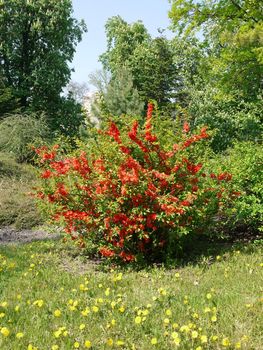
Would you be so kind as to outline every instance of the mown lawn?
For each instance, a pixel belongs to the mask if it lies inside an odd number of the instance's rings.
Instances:
[[[263,339],[262,299],[263,279],[262,242],[249,244],[242,248],[238,247],[231,248],[220,255],[205,257],[200,256],[197,262],[173,269],[165,269],[161,267],[153,267],[141,270],[113,267],[101,269],[95,264],[74,258],[67,247],[63,250],[63,243],[59,241],[44,241],[24,245],[0,246],[0,350],[36,349],[40,350],[73,349],[160,349],[192,349],[196,350],[215,349],[262,349]]]

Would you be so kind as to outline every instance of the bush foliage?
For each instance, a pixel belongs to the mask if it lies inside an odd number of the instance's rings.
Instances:
[[[81,245],[85,246],[85,241],[93,241],[101,255],[109,257],[119,257],[126,262],[141,257],[159,258],[160,251],[166,254],[175,250],[181,237],[194,232],[200,232],[223,207],[227,201],[238,193],[230,193],[227,185],[232,176],[226,171],[218,174],[206,173],[195,149],[208,135],[205,127],[195,134],[190,134],[189,124],[185,122],[182,129],[178,130],[168,148],[160,143],[158,136],[153,130],[152,123],[154,106],[150,102],[144,128],[140,128],[136,119],[130,128],[120,130],[113,121],[106,131],[99,131],[96,143],[98,149],[88,153],[83,149],[71,157],[60,156],[57,145],[51,151],[44,147],[37,150],[43,168],[41,175],[44,184],[36,195],[48,204],[48,209],[54,220],[61,220],[67,233],[74,239],[78,239]]]

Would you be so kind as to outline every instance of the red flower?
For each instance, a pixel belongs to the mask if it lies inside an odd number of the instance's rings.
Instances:
[[[52,173],[50,170],[46,170],[41,174],[41,178],[46,179],[50,178],[50,176],[51,178],[53,174]]]
[[[106,247],[101,247],[99,250],[99,252],[102,256],[107,257],[111,257],[115,256],[115,252],[112,250]]]
[[[108,131],[107,132],[108,135],[112,136],[117,143],[121,143],[120,136],[120,132],[118,128],[114,122],[111,122],[110,125],[110,127]]]
[[[183,132],[186,133],[188,133],[190,131],[190,127],[188,123],[186,122],[184,122],[183,128]]]
[[[131,254],[127,253],[123,251],[118,255],[122,258],[123,261],[130,262],[135,260],[135,256]]]

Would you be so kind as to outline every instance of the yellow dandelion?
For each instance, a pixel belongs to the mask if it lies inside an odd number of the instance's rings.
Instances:
[[[171,321],[167,318],[166,317],[163,321],[164,325],[168,325],[170,322]]]
[[[175,273],[175,277],[178,278],[180,277],[180,275],[177,271],[177,273]]]
[[[24,337],[24,333],[20,332],[19,331],[16,335],[16,338],[19,339],[23,338]]]
[[[172,332],[171,335],[172,338],[174,339],[179,338],[179,334],[176,332]]]
[[[212,297],[212,294],[211,293],[207,293],[206,296],[206,297],[209,301]]]
[[[90,349],[92,346],[92,344],[90,340],[86,340],[84,344],[85,348],[86,348]]]
[[[109,340],[108,338],[106,342],[107,346],[112,347],[114,343],[113,339],[111,338],[109,338]]]
[[[218,340],[218,336],[215,335],[211,337],[211,339],[214,343],[215,342]]]
[[[81,330],[85,329],[86,325],[85,327],[85,324],[80,324],[79,329]]]
[[[172,311],[169,309],[168,308],[165,312],[165,313],[167,316],[171,316],[172,315]]]
[[[55,344],[56,345],[52,345],[51,350],[58,350],[59,348],[59,346]]]
[[[61,311],[58,309],[57,308],[54,312],[54,316],[56,317],[60,317],[61,315]]]
[[[135,321],[134,319],[135,323],[136,324],[140,324],[142,322],[142,318],[139,316],[135,317]]]
[[[93,306],[92,309],[93,312],[96,313],[100,310],[99,309],[97,306]]]
[[[214,314],[211,318],[211,322],[216,322],[217,320],[217,316],[215,315]]]
[[[3,313],[0,313],[0,318],[4,318],[5,317],[5,313],[1,312]]]
[[[80,343],[76,341],[75,343],[74,341],[74,348],[77,349],[80,347]]]
[[[2,327],[0,332],[4,337],[8,337],[10,333],[9,329],[6,327]]]
[[[192,339],[194,339],[198,338],[198,332],[196,331],[192,331],[191,335]]]
[[[230,346],[230,342],[228,338],[223,338],[222,343],[221,342],[222,346],[226,347]]]
[[[90,312],[89,308],[87,308],[81,311],[82,316],[87,316]]]
[[[125,309],[124,305],[123,307],[122,305],[119,309],[119,312],[124,313]]]
[[[117,340],[116,345],[119,346],[123,346],[125,344],[124,341],[120,340]]]
[[[206,335],[201,335],[200,339],[202,344],[207,343],[208,339]]]
[[[199,346],[194,350],[202,350],[202,348],[203,347]]]
[[[236,344],[235,342],[235,349],[241,349],[241,342],[237,342]]]
[[[158,344],[157,343],[157,338],[152,338],[151,340],[151,344],[154,345]]]

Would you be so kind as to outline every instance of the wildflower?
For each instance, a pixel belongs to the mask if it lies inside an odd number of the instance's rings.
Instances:
[[[106,344],[110,347],[112,347],[114,343],[113,339],[112,338],[108,338],[110,339],[107,339]]]
[[[56,317],[60,317],[61,315],[61,311],[58,309],[57,308],[54,312],[54,316]]]
[[[183,325],[182,327],[181,325],[180,332],[183,332],[188,333],[189,331],[189,327],[187,325]]]
[[[199,346],[194,350],[202,350],[202,348],[203,347]]]
[[[241,342],[237,342],[236,344],[235,342],[235,349],[241,349]]]
[[[192,339],[196,339],[198,336],[198,332],[196,331],[192,331],[192,334],[191,335]]]
[[[218,340],[218,336],[215,336],[215,335],[211,337],[211,340],[214,342]]]
[[[51,350],[58,350],[59,348],[59,346],[55,344],[56,345],[52,345],[51,348]]]
[[[230,342],[228,338],[223,338],[222,343],[221,342],[222,346],[226,347],[230,346]]]
[[[38,306],[40,308],[43,306],[44,302],[43,300],[37,300],[33,302],[33,305]]]
[[[123,346],[125,344],[124,341],[120,340],[117,340],[116,344],[118,345],[116,346]]]
[[[163,325],[168,325],[170,322],[171,321],[167,318],[165,318],[163,322],[165,324]]]
[[[24,337],[24,333],[20,332],[19,331],[16,335],[16,338],[19,339],[23,338]]]
[[[171,335],[172,338],[175,339],[179,337],[179,334],[176,332],[172,332]]]
[[[140,316],[136,316],[138,317],[135,317],[135,322],[136,324],[140,324],[142,322],[142,318]]]
[[[99,309],[97,306],[93,306],[92,309],[93,312],[96,313],[100,310]]]
[[[208,300],[212,298],[211,292],[210,294],[209,292],[206,296],[206,297]]]
[[[208,340],[206,335],[201,335],[200,339],[202,344],[207,343]]]
[[[80,347],[80,343],[78,342],[74,342],[74,348],[77,349]]]
[[[171,310],[169,309],[167,309],[165,313],[167,316],[171,316],[172,314]]]
[[[92,345],[91,341],[87,340],[86,340],[84,344],[85,348],[89,348],[88,349],[92,347]]]
[[[8,337],[10,333],[9,329],[6,327],[2,327],[4,328],[1,328],[0,332],[3,336]]]
[[[211,318],[212,323],[213,322],[216,322],[217,320],[216,314],[215,316],[214,314]]]
[[[154,345],[158,344],[157,343],[157,338],[152,338],[151,340],[151,344]]]
[[[79,329],[81,330],[85,329],[86,325],[85,327],[85,324],[80,324]]]

